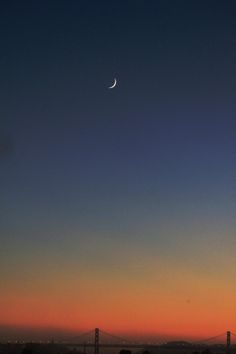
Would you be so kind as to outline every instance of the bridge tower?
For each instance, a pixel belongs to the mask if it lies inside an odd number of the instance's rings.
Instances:
[[[226,336],[226,353],[229,354],[230,354],[231,344],[231,332],[229,331],[227,331]]]
[[[94,350],[94,354],[99,354],[99,328],[95,328],[95,341]]]

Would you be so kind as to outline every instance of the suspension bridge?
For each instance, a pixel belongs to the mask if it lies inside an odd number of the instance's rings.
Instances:
[[[87,348],[93,348],[95,354],[100,354],[100,348],[115,348],[136,349],[142,349],[149,350],[160,347],[165,346],[167,347],[176,346],[179,348],[185,348],[189,347],[192,349],[200,349],[210,345],[217,345],[221,347],[226,354],[230,354],[231,350],[234,345],[234,338],[236,340],[236,335],[232,331],[228,331],[209,338],[205,338],[201,340],[188,342],[182,341],[177,341],[169,342],[163,339],[164,338],[159,338],[155,341],[150,342],[135,342],[104,331],[98,328],[92,330],[74,337],[71,337],[63,341],[62,343],[68,346],[76,348],[82,348],[84,354],[86,353]],[[106,337],[105,341],[100,338],[105,336]]]

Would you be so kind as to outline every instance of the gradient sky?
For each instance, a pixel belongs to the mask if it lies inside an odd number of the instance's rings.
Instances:
[[[114,333],[149,333],[179,336],[211,336],[227,330],[236,331],[236,257],[235,219],[236,205],[236,81],[236,1],[189,1],[147,0],[99,1],[48,0],[44,1],[0,1],[0,91],[1,95],[0,118],[0,275],[1,280],[0,303],[0,321],[3,326],[56,326],[80,331],[98,327]],[[115,76],[118,81],[117,88],[109,90]]]

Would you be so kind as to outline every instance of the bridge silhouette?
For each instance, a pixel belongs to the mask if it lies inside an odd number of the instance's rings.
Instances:
[[[186,348],[186,344],[193,347],[203,347],[207,345],[215,345],[217,344],[223,347],[226,354],[230,354],[233,339],[234,337],[236,341],[236,335],[231,331],[227,331],[212,337],[202,339],[202,340],[183,342],[185,341],[177,341],[169,342],[163,338],[159,338],[155,341],[142,342],[138,342],[109,333],[97,328],[79,335],[65,339],[62,343],[72,347],[82,347],[85,354],[87,348],[94,348],[94,354],[99,354],[100,348],[107,348],[144,349],[146,350],[159,347],[165,345],[172,345],[170,344],[181,346]],[[101,335],[106,337],[109,341],[101,341]]]

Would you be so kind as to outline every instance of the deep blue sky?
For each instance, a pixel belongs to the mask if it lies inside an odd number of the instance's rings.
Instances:
[[[235,229],[236,125],[235,121],[236,67],[236,3],[231,1],[48,1],[2,1],[0,5],[0,98],[0,142],[1,146],[0,165],[1,251],[2,273],[13,282],[30,265],[40,264],[44,255],[46,263],[78,261],[78,270],[87,262],[95,268],[115,267],[122,261],[128,268],[129,256],[116,256],[117,247],[125,247],[128,254],[134,251],[137,264],[142,257],[154,259],[160,255],[171,258],[175,265],[183,262],[185,268],[195,267],[201,252],[206,256],[202,258],[203,265],[213,262],[215,268],[232,251]],[[109,90],[115,76],[118,81],[117,88]],[[216,261],[212,260],[212,248],[216,250]]]

